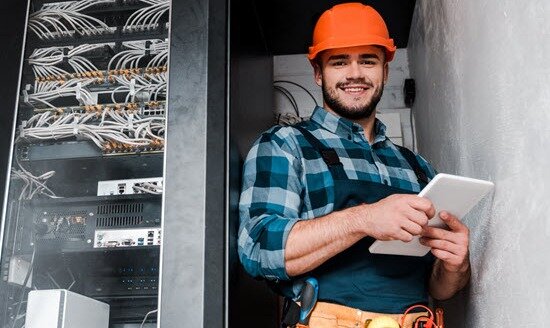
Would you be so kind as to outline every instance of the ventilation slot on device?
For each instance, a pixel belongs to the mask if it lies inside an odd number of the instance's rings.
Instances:
[[[114,217],[98,218],[96,222],[96,227],[110,227],[131,226],[140,226],[143,222],[143,216],[127,216],[125,217]]]
[[[98,206],[98,214],[105,214],[126,213],[139,213],[143,212],[144,203],[131,203],[129,204],[112,204],[102,205]]]

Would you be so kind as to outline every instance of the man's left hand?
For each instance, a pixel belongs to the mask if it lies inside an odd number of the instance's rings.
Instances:
[[[420,242],[424,245],[430,247],[433,255],[442,261],[443,268],[449,272],[466,272],[469,268],[469,229],[455,216],[443,210],[439,215],[443,222],[448,226],[449,230],[426,226],[421,234]]]

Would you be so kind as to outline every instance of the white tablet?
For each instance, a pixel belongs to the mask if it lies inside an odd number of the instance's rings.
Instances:
[[[436,211],[436,215],[428,221],[430,226],[442,227],[446,226],[439,216],[439,211],[446,211],[461,219],[495,186],[492,182],[447,174],[437,174],[423,190],[417,196],[429,198],[434,205]],[[375,241],[369,248],[370,253],[413,256],[424,256],[430,251],[429,247],[420,244],[418,235],[410,242],[406,243],[398,240],[394,241]]]

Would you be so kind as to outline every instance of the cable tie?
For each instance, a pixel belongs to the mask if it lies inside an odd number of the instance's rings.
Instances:
[[[135,78],[132,78],[130,82],[129,91],[129,95],[131,96],[135,96],[135,85],[136,81]]]
[[[80,119],[78,115],[77,117],[75,114],[73,122],[73,135],[75,135],[75,136],[79,134],[79,124],[78,124]]]
[[[29,101],[29,92],[31,88],[31,86],[32,85],[28,84],[24,87],[26,88],[22,91],[24,103],[26,103],[28,105],[32,106],[32,105]]]
[[[84,104],[82,97],[81,91],[82,85],[82,83],[80,82],[78,82],[75,88],[75,95],[76,99],[80,102],[81,105]]]
[[[134,114],[132,113],[131,112],[128,116],[128,125],[129,129],[133,129],[134,128],[133,125]]]

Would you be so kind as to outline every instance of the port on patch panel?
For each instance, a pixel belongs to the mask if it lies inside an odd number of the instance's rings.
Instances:
[[[126,185],[125,183],[120,183],[116,186],[118,187],[118,192],[119,194],[123,194],[125,193]]]

